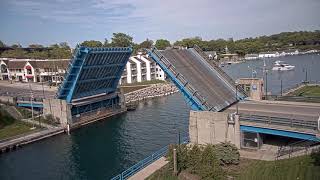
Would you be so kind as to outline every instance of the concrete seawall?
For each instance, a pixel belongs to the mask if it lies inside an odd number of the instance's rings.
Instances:
[[[149,87],[141,89],[128,93],[125,94],[125,98],[126,102],[127,103],[144,100],[147,99],[151,98],[164,96],[169,95],[175,93],[179,91],[173,84],[154,84]]]

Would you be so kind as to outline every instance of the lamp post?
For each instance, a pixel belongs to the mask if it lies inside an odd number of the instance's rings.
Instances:
[[[32,117],[32,121],[33,127],[30,129],[35,129],[35,125],[33,121],[34,121],[34,116],[33,101],[33,93],[30,82],[28,81],[29,82],[30,96],[31,105]]]
[[[283,94],[283,90],[282,79],[280,79],[280,83],[281,93],[281,97]]]
[[[235,90],[236,94],[235,92],[236,106],[236,113],[238,116],[238,85],[240,84],[237,83],[235,84],[236,88]]]

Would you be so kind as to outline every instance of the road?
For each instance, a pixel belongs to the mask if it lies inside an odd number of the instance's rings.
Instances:
[[[6,81],[0,81],[0,96],[22,97],[30,97],[30,87],[28,83],[13,82],[15,83],[11,84],[10,82]],[[42,86],[40,83],[31,83],[31,87],[33,94],[35,98],[44,96],[47,98],[52,98],[55,96],[57,89],[56,87],[52,87],[50,88],[49,86],[45,85]]]
[[[254,115],[271,116],[276,117],[280,117],[296,119],[300,120],[317,121],[319,117],[320,113],[320,104],[312,103],[289,102],[283,101],[244,101],[239,103],[238,102],[239,113],[249,114]],[[234,105],[225,110],[227,112],[235,112],[236,110],[236,105]]]
[[[219,110],[223,109],[227,107],[235,102],[235,92],[217,72],[197,54],[195,52],[193,49],[171,49],[160,52],[171,62],[171,64],[175,67],[179,73],[183,75],[186,80],[205,98],[210,105],[215,106]]]

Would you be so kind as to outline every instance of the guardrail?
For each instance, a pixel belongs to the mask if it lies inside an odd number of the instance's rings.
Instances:
[[[274,96],[270,96],[276,100],[281,101],[288,101],[303,102],[310,102],[319,103],[320,101],[320,97],[306,96]]]
[[[169,145],[167,145],[144,159],[137,163],[121,173],[111,179],[112,180],[123,180],[127,179],[135,174],[147,166],[159,159],[167,154],[169,149]],[[181,144],[185,144],[189,143],[189,139],[187,136],[182,142]]]
[[[43,102],[43,98],[35,97],[34,98],[28,97],[16,97],[16,99],[14,99],[18,102],[19,101],[31,101],[32,100],[34,102]]]
[[[157,56],[157,57],[162,63],[175,77],[180,83],[182,85],[189,91],[191,95],[197,99],[201,104],[201,105],[205,107],[206,108],[204,109],[209,111],[216,108],[214,107],[208,103],[206,99],[198,93],[198,91],[186,80],[182,74],[178,73],[178,72],[174,66],[154,47],[153,46],[151,52]]]
[[[303,154],[307,154],[310,148],[314,146],[319,144],[319,142],[310,141],[306,140],[302,140],[302,141],[295,142],[284,146],[279,146],[278,149],[275,160],[276,159],[277,160],[281,157],[288,155],[289,158],[291,158],[291,157],[295,152],[302,151]]]
[[[284,118],[278,117],[264,116],[254,115],[240,114],[239,119],[241,121],[245,121],[250,122],[267,124],[276,125],[289,126],[287,127],[298,128],[309,129],[318,131],[319,125],[319,121],[310,121],[294,119]]]

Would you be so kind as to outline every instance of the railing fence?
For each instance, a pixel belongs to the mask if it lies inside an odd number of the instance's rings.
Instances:
[[[169,149],[169,145],[166,146],[155,152],[149,156],[142,160],[137,163],[124,171],[111,179],[112,180],[123,180],[127,179],[135,174],[144,168],[162,157],[163,157],[167,154]],[[185,144],[189,143],[189,138],[187,137],[185,137],[181,143],[181,144]]]

